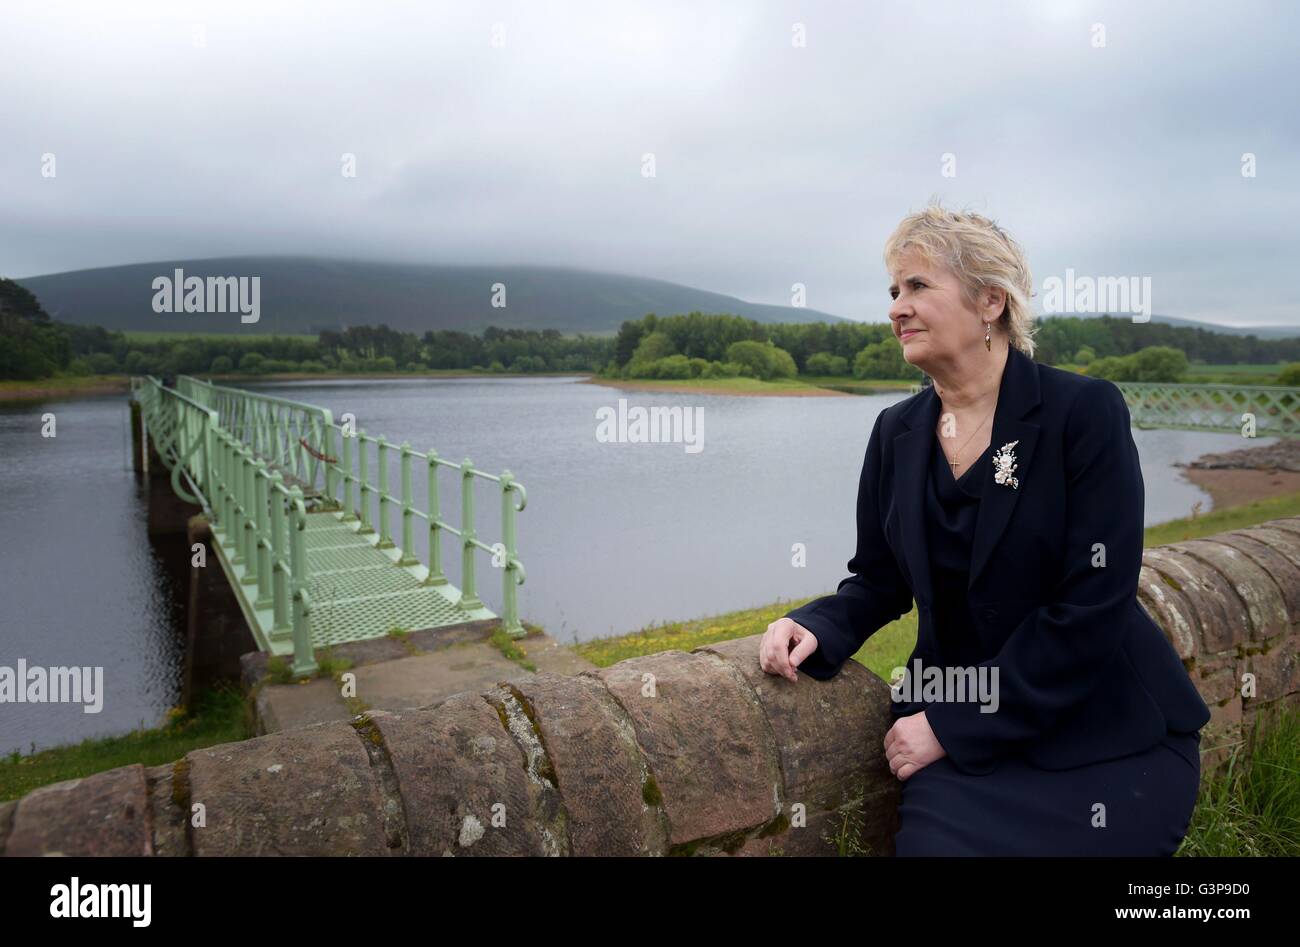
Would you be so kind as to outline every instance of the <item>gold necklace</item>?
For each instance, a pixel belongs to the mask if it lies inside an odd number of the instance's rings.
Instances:
[[[968,445],[992,416],[996,409],[996,401],[994,407],[963,445],[955,452],[954,456],[959,456],[961,450]],[[961,462],[949,460],[947,461],[952,469],[951,474],[956,480],[955,468]]]

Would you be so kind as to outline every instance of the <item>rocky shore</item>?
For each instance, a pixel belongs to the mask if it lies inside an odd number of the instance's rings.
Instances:
[[[1300,439],[1280,439],[1276,444],[1238,449],[1229,452],[1206,454],[1187,464],[1175,465],[1199,469],[1231,469],[1276,470],[1300,472]]]
[[[1243,448],[1227,452],[1206,454],[1186,464],[1174,464],[1183,468],[1187,479],[1211,495],[1213,509],[1252,503],[1259,500],[1300,491],[1300,439],[1281,439],[1275,444]]]

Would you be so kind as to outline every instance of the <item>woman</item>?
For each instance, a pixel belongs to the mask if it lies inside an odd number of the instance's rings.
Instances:
[[[837,592],[794,610],[768,627],[759,650],[762,669],[797,681],[796,668],[819,680],[831,679],[872,633],[917,606],[919,638],[891,707],[894,721],[884,740],[886,760],[902,786],[897,855],[1170,855],[1177,849],[1189,824],[1199,785],[1199,731],[1211,716],[1174,649],[1135,598],[1143,548],[1144,486],[1125,401],[1116,385],[1033,362],[1032,281],[1020,247],[987,218],[933,207],[905,219],[886,244],[885,261],[893,280],[890,319],[906,360],[932,377],[934,384],[877,415],[859,480],[856,550]]]

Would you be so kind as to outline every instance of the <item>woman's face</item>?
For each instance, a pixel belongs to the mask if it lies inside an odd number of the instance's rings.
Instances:
[[[977,349],[984,351],[985,319],[991,320],[1001,312],[1005,294],[999,289],[989,290],[980,301],[986,304],[982,311],[970,305],[957,278],[946,266],[929,264],[916,250],[909,250],[900,255],[891,274],[893,281],[889,291],[893,301],[889,313],[895,336],[899,339],[906,361],[930,375],[951,375],[950,369],[972,357]]]

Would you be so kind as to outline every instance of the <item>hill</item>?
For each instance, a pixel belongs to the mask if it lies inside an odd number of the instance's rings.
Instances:
[[[692,312],[731,313],[765,323],[839,322],[845,319],[812,309],[766,305],[660,280],[568,268],[518,265],[482,266],[384,263],[322,258],[261,256],[168,261],[81,270],[20,279],[55,321],[129,331],[238,332],[314,334],[321,330],[384,324],[407,333],[446,328],[480,333],[488,324],[504,328],[555,329],[568,333],[606,334],[617,331],[622,322],[652,313],[667,315]],[[260,314],[256,324],[244,324],[238,312],[196,313],[153,311],[154,279],[171,276],[177,268],[187,277],[260,277]],[[492,306],[492,286],[505,284],[507,306]]]

